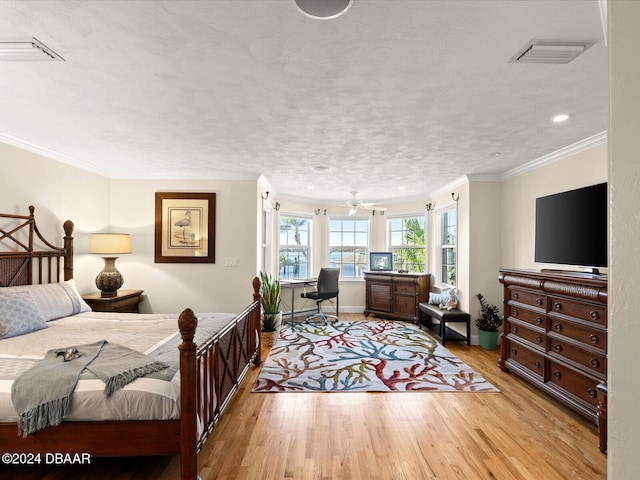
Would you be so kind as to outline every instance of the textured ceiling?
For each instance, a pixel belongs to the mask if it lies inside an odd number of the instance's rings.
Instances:
[[[0,40],[35,37],[64,57],[65,62],[0,62],[0,139],[112,178],[231,179],[266,178],[279,196],[331,202],[348,199],[354,189],[362,200],[387,202],[422,197],[465,174],[500,174],[607,129],[607,52],[597,0],[498,0],[357,0],[343,17],[322,21],[303,16],[290,0],[213,0],[209,1],[3,1],[0,5]],[[532,38],[598,42],[567,65],[514,64],[508,60]],[[551,117],[560,111],[572,114],[568,123],[552,124]],[[314,172],[314,166],[330,167],[328,172]]]

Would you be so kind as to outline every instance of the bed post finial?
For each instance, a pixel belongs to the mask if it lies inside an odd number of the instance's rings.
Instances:
[[[260,292],[261,284],[260,280],[258,277],[254,277],[252,284],[252,285],[254,292],[254,301],[260,298]]]
[[[183,343],[188,343],[193,342],[194,337],[198,322],[194,312],[188,308],[183,310],[178,319],[178,324]]]
[[[71,220],[68,220],[63,223],[63,228],[65,233],[64,240],[64,280],[69,280],[73,278],[73,262],[74,254],[73,239],[72,232],[73,234],[74,225]]]

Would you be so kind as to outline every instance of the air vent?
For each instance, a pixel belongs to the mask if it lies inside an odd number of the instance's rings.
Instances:
[[[30,39],[18,40],[0,40],[0,60],[7,61],[64,61],[64,59],[34,37]]]
[[[595,43],[596,42],[582,41],[569,42],[563,41],[537,40],[532,40],[522,49],[510,59],[510,62],[517,63],[535,63],[558,64],[564,64],[568,63]]]

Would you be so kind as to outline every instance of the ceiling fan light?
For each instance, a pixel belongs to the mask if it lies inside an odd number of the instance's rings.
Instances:
[[[300,12],[306,16],[314,19],[327,20],[336,18],[346,13],[355,0],[294,0],[296,6]]]

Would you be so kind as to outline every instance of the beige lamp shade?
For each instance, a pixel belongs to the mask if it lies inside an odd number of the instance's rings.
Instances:
[[[128,254],[132,253],[131,242],[130,235],[121,233],[98,233],[90,235],[89,253],[94,254],[113,255],[124,254]]]
[[[101,297],[115,297],[119,288],[123,285],[124,279],[120,272],[115,268],[116,255],[132,253],[130,234],[112,233],[99,233],[90,235],[89,253],[103,255],[105,262],[105,267],[96,278],[96,285],[101,292]]]

